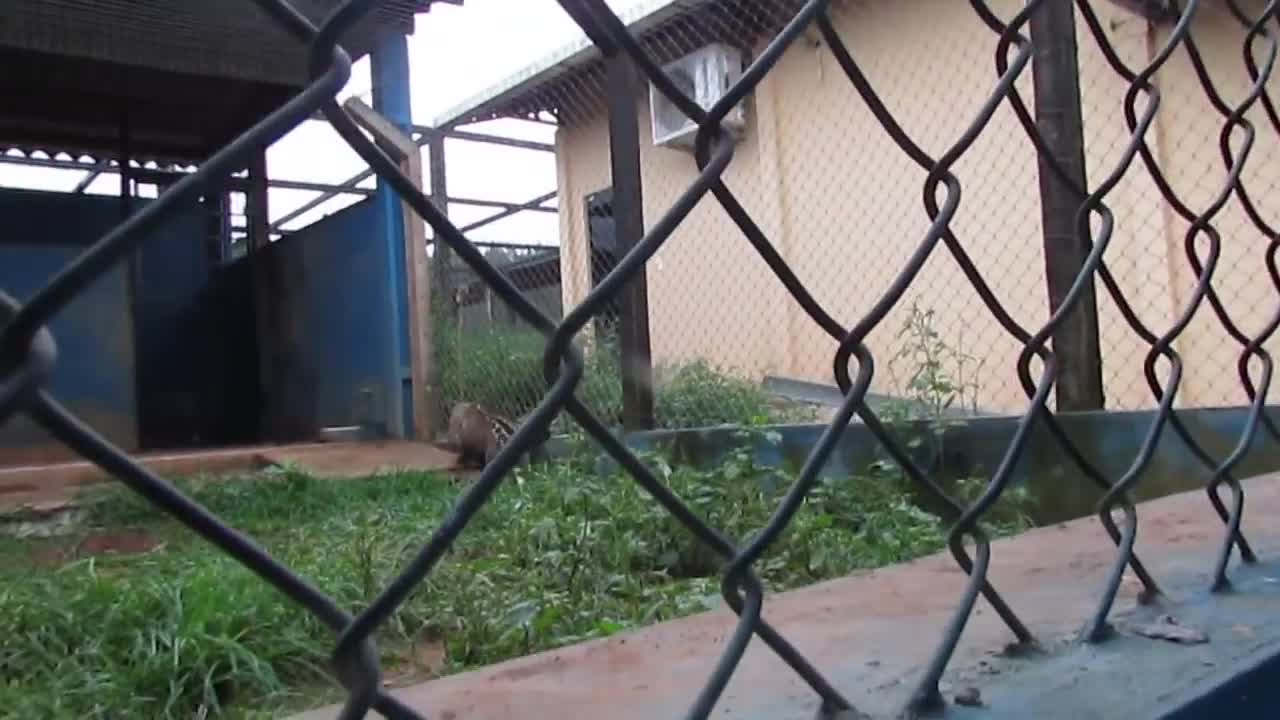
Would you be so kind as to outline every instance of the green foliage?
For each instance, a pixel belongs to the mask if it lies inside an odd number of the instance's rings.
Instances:
[[[976,364],[979,370],[984,362],[962,350],[963,338],[958,339],[956,347],[948,344],[934,327],[935,310],[921,308],[917,299],[908,307],[908,314],[896,336],[902,343],[890,359],[890,368],[905,362],[910,370],[903,384],[906,396],[914,402],[927,419],[940,419],[950,412],[977,414],[980,385],[968,373],[968,365]]]
[[[518,417],[532,409],[548,389],[542,373],[544,338],[533,331],[460,331],[444,319],[436,325],[436,338],[447,407],[460,400],[475,402],[510,417]],[[726,424],[753,425],[802,421],[810,418],[798,411],[784,411],[773,406],[765,392],[756,384],[723,371],[702,359],[687,363],[655,367],[655,414],[659,428],[697,427]],[[614,426],[620,424],[622,407],[621,365],[616,341],[609,337],[600,339],[585,355],[586,368],[576,396],[603,421]],[[564,416],[557,421],[556,433],[568,432],[574,423]]]
[[[244,568],[144,503],[122,492],[93,507],[92,525],[145,527],[168,542],[148,555],[87,558],[56,569],[34,569],[25,559],[37,541],[0,540],[0,631],[8,638],[0,654],[0,717],[252,717],[255,711],[275,715],[335,699],[326,664],[333,633]],[[720,559],[700,544],[627,475],[595,473],[593,448],[585,441],[564,461],[521,468],[493,496],[425,582],[381,630],[377,639],[388,677],[422,676],[428,671],[414,666],[413,641],[425,637],[436,638],[447,660],[430,672],[449,673],[717,607]],[[183,484],[194,497],[353,612],[366,605],[406,562],[455,504],[459,490],[438,476],[410,473],[359,480],[321,480],[288,469],[236,481]],[[760,575],[772,590],[791,588],[936,551],[944,542],[937,521],[908,501],[898,485],[872,476],[825,482],[812,492],[785,535],[759,563]],[[744,443],[717,468],[699,471],[654,454],[645,458],[663,482],[712,525],[743,544],[766,523],[793,477],[757,462],[743,435]]]
[[[965,505],[973,504],[985,491],[989,477],[946,477],[946,441],[950,430],[966,425],[965,417],[978,413],[980,386],[974,378],[984,362],[962,350],[962,336],[952,347],[934,327],[935,310],[922,308],[914,299],[896,337],[902,342],[890,360],[890,374],[904,363],[910,369],[901,384],[905,397],[891,401],[879,410],[879,414],[897,440],[933,471],[942,488]],[[1035,501],[1025,486],[1006,487],[997,505],[983,518],[1000,532],[1016,532],[1033,525],[1030,514]],[[875,473],[892,475],[905,481],[905,473],[883,455],[871,470]]]
[[[686,364],[677,364],[656,368],[656,375],[662,379],[655,394],[655,413],[658,425],[665,428],[701,427],[725,424],[754,426],[802,421],[810,418],[797,410],[785,411],[774,406],[759,385],[721,370],[704,360],[699,359]]]
[[[246,569],[136,497],[121,490],[93,506],[90,524],[103,528],[144,527],[167,542],[150,554],[79,559],[55,569],[30,563],[47,540],[0,539],[0,717],[101,718],[272,717],[338,699],[326,665],[334,633]],[[521,467],[498,489],[426,579],[380,630],[376,639],[387,677],[403,680],[448,674],[721,606],[717,579],[725,561],[699,542],[623,471],[597,472],[597,446],[579,433],[569,435],[570,454],[551,463]],[[415,472],[359,480],[323,480],[286,468],[235,481],[178,483],[193,497],[352,612],[358,612],[400,571],[457,503],[460,490],[440,476]],[[784,590],[937,552],[945,544],[945,526],[912,502],[913,484],[899,469],[882,462],[860,475],[822,480],[808,495],[785,532],[755,566],[770,591]],[[764,527],[796,477],[793,472],[760,464],[755,443],[781,439],[758,427],[779,417],[758,388],[701,362],[673,368],[656,395],[661,421],[741,425],[736,445],[714,468],[697,469],[655,452],[642,457],[660,480],[709,524],[741,546]],[[943,411],[978,400],[953,373],[955,357],[932,329],[932,314],[915,309],[904,330],[912,350],[898,358],[921,362],[910,375],[908,401],[885,410],[894,431],[918,451],[941,457],[946,432],[956,421]],[[445,375],[470,392],[492,379],[527,373],[532,401],[541,396],[541,339],[514,346],[506,335],[476,354],[471,345],[446,351]],[[1010,488],[986,524],[997,537],[1026,528],[1026,491]],[[593,350],[587,375],[608,378],[617,358],[607,346]],[[969,503],[984,490],[985,478],[959,478],[948,488]],[[513,397],[495,388],[488,402],[510,413]],[[609,417],[618,395],[601,392],[596,410]],[[427,668],[418,649],[425,641],[439,660]],[[476,358],[505,364],[495,371]]]

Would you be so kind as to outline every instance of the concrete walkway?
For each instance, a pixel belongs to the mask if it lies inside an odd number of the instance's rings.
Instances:
[[[1279,651],[1280,568],[1268,562],[1280,556],[1280,476],[1249,479],[1244,529],[1263,562],[1253,567],[1232,566],[1238,592],[1223,596],[1205,594],[1213,557],[1225,532],[1202,491],[1150,501],[1139,507],[1138,552],[1173,600],[1161,607],[1136,609],[1137,583],[1126,577],[1112,617],[1119,622],[1167,613],[1209,635],[1207,644],[1185,645],[1124,634],[1095,647],[1070,642],[1091,611],[1116,550],[1094,517],[1044,528],[993,544],[991,580],[1046,648],[1045,654],[1017,659],[999,653],[1013,637],[981,599],[949,667],[943,690],[947,697],[973,688],[986,708],[949,707],[947,717],[1020,718],[1146,718],[1181,695],[1198,692],[1262,655]],[[621,635],[551,651],[393,692],[432,720],[563,720],[581,718],[640,720],[682,717],[712,670],[735,619],[731,611],[723,609]],[[902,707],[960,596],[965,577],[948,553],[765,598],[765,616],[813,662],[859,709],[877,718],[891,717]],[[736,720],[812,720],[818,707],[814,695],[761,641],[754,639],[712,717]],[[336,717],[336,705],[295,716],[297,720],[325,720]]]

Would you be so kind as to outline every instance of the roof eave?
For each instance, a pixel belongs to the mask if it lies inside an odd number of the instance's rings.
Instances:
[[[553,80],[589,65],[603,56],[599,50],[584,34],[582,36],[435,117],[431,126],[443,129],[457,125],[491,118],[495,109],[508,104]],[[646,32],[680,13],[714,0],[651,0],[620,14],[620,18],[634,36]]]

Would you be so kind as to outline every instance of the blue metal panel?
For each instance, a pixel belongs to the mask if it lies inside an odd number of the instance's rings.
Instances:
[[[301,278],[299,296],[278,299],[301,330],[301,346],[289,350],[288,364],[299,370],[289,378],[293,386],[281,393],[282,401],[305,405],[315,417],[314,426],[364,424],[385,428],[391,405],[398,396],[399,375],[390,375],[389,368],[397,367],[395,324],[388,308],[388,243],[375,241],[380,211],[375,197],[352,205],[271,245],[270,261],[285,263],[287,271]]]
[[[396,363],[389,370],[395,387],[399,389],[388,409],[393,415],[388,429],[395,435],[404,436],[410,434],[413,426],[412,390],[410,373],[411,361],[408,320],[407,265],[404,243],[405,228],[399,196],[379,177],[374,200],[378,209],[378,240],[388,245],[389,300],[395,331],[394,339]],[[371,68],[374,107],[389,120],[406,131],[411,126],[410,77],[406,36],[389,32],[381,37],[371,56]]]
[[[134,280],[140,442],[147,449],[196,446],[210,440],[201,430],[209,396],[218,391],[211,382],[205,308],[201,307],[212,269],[208,232],[200,206],[193,205],[168,218],[162,227],[141,243],[134,256]]]
[[[122,264],[95,282],[50,322],[58,346],[58,360],[49,386],[53,394],[96,429],[127,450],[137,449],[134,340],[128,272]],[[28,299],[81,251],[120,221],[119,200],[111,197],[74,195],[5,189],[0,192],[0,214],[5,230],[0,236],[0,288],[20,300]],[[68,457],[67,451],[25,420],[17,417],[0,430],[0,458],[8,462],[23,462]]]

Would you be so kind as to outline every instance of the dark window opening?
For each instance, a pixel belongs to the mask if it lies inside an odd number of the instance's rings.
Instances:
[[[592,288],[596,287],[618,262],[618,250],[616,244],[616,227],[612,205],[613,195],[611,187],[588,195],[585,199],[589,248],[591,259],[591,278]],[[613,335],[618,323],[619,307],[616,299],[611,299],[600,313],[594,319],[597,336],[606,337]]]

